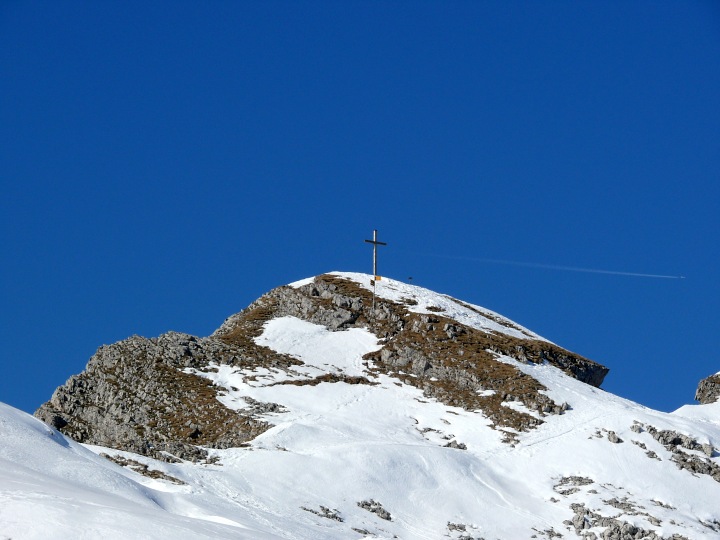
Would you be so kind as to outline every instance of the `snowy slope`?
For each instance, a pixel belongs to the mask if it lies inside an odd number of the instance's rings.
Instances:
[[[211,508],[195,505],[194,487],[173,488],[163,482],[150,480],[117,466],[27,414],[0,402],[0,538],[47,540],[51,539],[144,538],[148,539],[181,538],[277,538],[252,528],[252,522],[238,515],[232,527],[221,524],[232,522],[226,518],[215,515]]]
[[[86,447],[73,442],[38,421],[7,406],[0,407],[0,538],[276,538],[299,539],[371,538],[429,539],[454,538],[510,539],[602,536],[609,526],[599,518],[614,518],[628,530],[652,532],[656,538],[720,539],[720,480],[698,471],[681,470],[673,461],[678,455],[652,435],[670,429],[697,444],[682,451],[710,469],[719,466],[720,420],[719,404],[685,407],[671,414],[656,412],[578,381],[554,367],[501,358],[543,383],[555,402],[570,404],[565,414],[547,416],[537,429],[519,433],[515,445],[508,444],[482,413],[444,405],[394,377],[372,371],[362,355],[383,348],[383,342],[363,327],[332,332],[320,325],[288,316],[268,320],[255,342],[302,361],[291,369],[245,368],[217,363],[210,370],[194,371],[223,388],[221,402],[238,410],[256,402],[278,404],[263,417],[274,426],[243,448],[208,451],[218,460],[215,464],[168,463],[100,447]],[[539,339],[535,334],[494,313],[421,288],[385,279],[376,284],[377,296],[406,303],[419,314],[442,308],[443,314],[474,328]],[[136,460],[185,483],[148,478],[96,455],[103,452]],[[370,289],[370,275],[337,274]],[[323,383],[325,373],[335,376]]]

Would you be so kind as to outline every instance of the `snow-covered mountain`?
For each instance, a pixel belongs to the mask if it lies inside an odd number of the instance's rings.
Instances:
[[[153,339],[135,337],[98,350],[83,373],[73,377],[35,414],[50,426],[7,406],[0,407],[0,538],[260,538],[309,539],[363,538],[516,540],[529,538],[720,539],[720,402],[688,406],[669,414],[655,411],[598,389],[608,369],[558,346],[491,311],[431,291],[385,278],[374,283],[364,274],[331,273],[272,290],[205,339],[172,332]]]

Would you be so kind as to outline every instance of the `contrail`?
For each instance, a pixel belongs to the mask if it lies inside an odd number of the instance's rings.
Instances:
[[[620,271],[578,267],[546,264],[514,261],[493,259],[458,256],[448,256],[444,255],[428,254],[428,256],[442,258],[464,260],[489,263],[524,267],[589,273],[614,275],[666,279],[685,279],[685,276],[679,275],[668,275]]]

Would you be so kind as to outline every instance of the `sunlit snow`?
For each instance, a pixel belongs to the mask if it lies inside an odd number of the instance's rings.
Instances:
[[[677,533],[693,539],[717,539],[720,534],[700,523],[720,522],[720,483],[705,475],[697,477],[676,467],[669,452],[646,432],[632,431],[636,422],[692,435],[700,442],[720,447],[720,404],[684,407],[672,414],[657,412],[575,380],[550,365],[526,364],[502,357],[543,384],[553,401],[570,405],[565,414],[544,416],[540,428],[518,435],[518,443],[509,446],[481,413],[448,406],[423,396],[422,391],[387,376],[369,373],[362,356],[383,346],[371,332],[358,328],[334,332],[291,316],[268,321],[255,342],[303,362],[289,370],[259,368],[254,370],[215,364],[216,371],[196,372],[223,388],[222,403],[237,410],[247,407],[250,400],[279,404],[283,409],[263,416],[273,426],[245,448],[209,451],[220,460],[217,464],[163,463],[124,452],[77,444],[35,419],[8,406],[0,404],[0,538],[212,538],[295,539],[390,538],[435,540],[462,535],[447,524],[462,524],[468,536],[487,539],[524,539],[552,528],[570,539],[576,535],[562,524],[572,518],[571,503],[581,503],[607,516],[619,514],[611,500],[630,500],[644,511],[622,518],[665,537]],[[477,328],[524,337],[536,335],[481,307],[465,306],[445,296],[385,278],[377,284],[377,295],[394,301],[415,300],[408,308],[423,313],[432,305],[443,310],[443,315]],[[102,452],[131,457],[184,482],[183,486],[141,476],[97,456]],[[329,383],[298,384],[327,372],[365,378],[372,384]],[[573,476],[593,480],[570,494],[559,494],[560,479]],[[376,500],[393,516],[389,522],[357,506],[359,501]],[[369,275],[339,273],[369,288]],[[321,506],[338,513],[341,522],[318,515]],[[624,442],[615,444],[607,438],[611,430]],[[641,445],[657,454],[659,459],[650,459]],[[447,446],[454,442],[466,446],[465,450]],[[650,515],[661,525],[648,522]]]

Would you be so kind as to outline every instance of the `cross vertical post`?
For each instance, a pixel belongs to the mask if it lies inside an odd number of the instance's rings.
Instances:
[[[377,230],[373,230],[373,240],[365,240],[365,242],[373,244],[373,281],[372,279],[373,287],[373,313],[375,309],[375,293],[376,281],[380,279],[377,269],[377,246],[380,245],[386,246],[388,243],[377,241]]]

